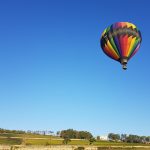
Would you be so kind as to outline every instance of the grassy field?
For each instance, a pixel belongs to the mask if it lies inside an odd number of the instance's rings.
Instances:
[[[47,145],[45,146],[52,145],[63,145],[63,139],[62,139],[58,137],[51,136],[45,135],[27,134],[0,134],[0,144],[9,145],[41,145]],[[101,141],[97,141],[92,144],[92,145],[97,146],[129,146],[150,146],[150,144],[148,145],[149,144],[133,143],[129,143],[117,142]],[[87,140],[76,140],[72,139],[71,142],[68,143],[68,145],[89,145],[89,141]]]
[[[0,134],[0,138],[3,137],[20,137],[24,138],[22,137],[31,138],[50,138],[50,136],[49,135],[45,135],[33,134],[20,134],[6,133],[2,133],[4,134]],[[52,136],[54,137],[52,138],[57,138],[58,140],[59,137]]]
[[[52,139],[54,140],[46,139],[26,139],[26,142],[24,142],[28,145],[62,145],[63,140],[58,140]],[[96,141],[98,142],[95,142],[91,145],[98,146],[147,146],[149,145],[138,143],[130,143],[116,142],[100,141]],[[67,144],[69,145],[89,145],[89,141],[87,140],[70,140],[72,141]]]
[[[33,139],[26,139],[25,141],[26,145],[63,145],[63,140],[61,139],[56,139],[58,140],[55,139],[51,139],[53,140],[49,139],[35,139],[37,140]],[[86,140],[70,140],[72,141],[67,144],[69,145],[88,145],[89,142]]]
[[[22,139],[15,138],[11,139],[13,138],[0,138],[0,144],[3,145],[18,145],[22,144]]]

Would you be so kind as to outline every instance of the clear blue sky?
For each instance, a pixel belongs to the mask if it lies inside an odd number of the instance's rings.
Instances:
[[[95,135],[102,135],[110,132],[119,133],[127,133],[142,135],[150,135],[150,121],[149,117],[150,113],[150,64],[149,60],[150,52],[150,20],[149,16],[150,12],[149,8],[150,4],[149,0],[128,0],[124,1],[116,0],[111,1],[91,0],[18,0],[11,1],[11,0],[0,1],[0,127],[9,129],[38,130],[47,130],[58,131],[64,129],[72,128],[78,130],[86,130],[91,132]],[[99,41],[101,34],[106,27],[113,23],[120,21],[127,21],[136,24],[141,31],[143,39],[141,47],[139,51],[128,64],[128,71],[123,71],[120,64],[108,58],[101,50]]]

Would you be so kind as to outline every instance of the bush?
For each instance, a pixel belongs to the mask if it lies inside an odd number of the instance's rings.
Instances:
[[[64,138],[63,143],[63,144],[67,144],[72,141],[68,138]]]
[[[97,147],[97,150],[107,150],[111,148],[108,147]]]
[[[48,141],[47,143],[46,141],[45,146],[49,146],[50,145]]]
[[[84,150],[86,148],[82,147],[79,147],[74,150]]]

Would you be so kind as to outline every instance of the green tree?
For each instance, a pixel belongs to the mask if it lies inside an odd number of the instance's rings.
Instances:
[[[67,144],[72,141],[70,139],[66,137],[65,139],[64,137],[63,144]]]
[[[60,133],[62,132],[58,131],[57,131],[56,135],[59,136],[60,136]]]
[[[98,141],[100,141],[100,136],[97,136],[96,139]]]
[[[93,138],[92,134],[90,132],[84,131],[79,131],[78,133],[78,137],[76,138],[83,139],[89,139]]]
[[[140,142],[139,140],[140,143],[145,143],[146,141],[146,136],[143,136],[139,137]]]
[[[64,138],[68,138],[72,139],[76,138],[77,131],[76,131],[72,129],[67,129],[69,130],[62,130],[60,133],[60,137]]]
[[[145,139],[146,142],[150,142],[150,136],[147,136]]]
[[[127,134],[121,134],[120,140],[124,142],[126,142],[127,136]]]
[[[130,134],[127,138],[127,142],[132,143],[141,143],[141,137],[137,135],[132,135]]]
[[[89,139],[93,137],[91,133],[86,131],[78,131],[71,129],[67,129],[69,130],[62,130],[60,133],[60,137],[64,138],[77,139]]]
[[[89,139],[89,143],[90,145],[94,143],[95,141],[96,143],[96,139],[92,137],[92,138]]]
[[[108,136],[109,139],[113,141],[117,141],[120,140],[120,135],[119,134],[109,133]]]

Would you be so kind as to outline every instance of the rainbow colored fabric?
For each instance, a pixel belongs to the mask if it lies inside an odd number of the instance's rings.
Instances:
[[[128,60],[137,52],[140,46],[142,39],[141,34],[137,27],[133,24],[128,22],[118,22],[113,24],[107,28],[106,28],[102,34],[101,41],[101,46],[105,54],[111,58],[120,62],[122,58],[126,58]]]

